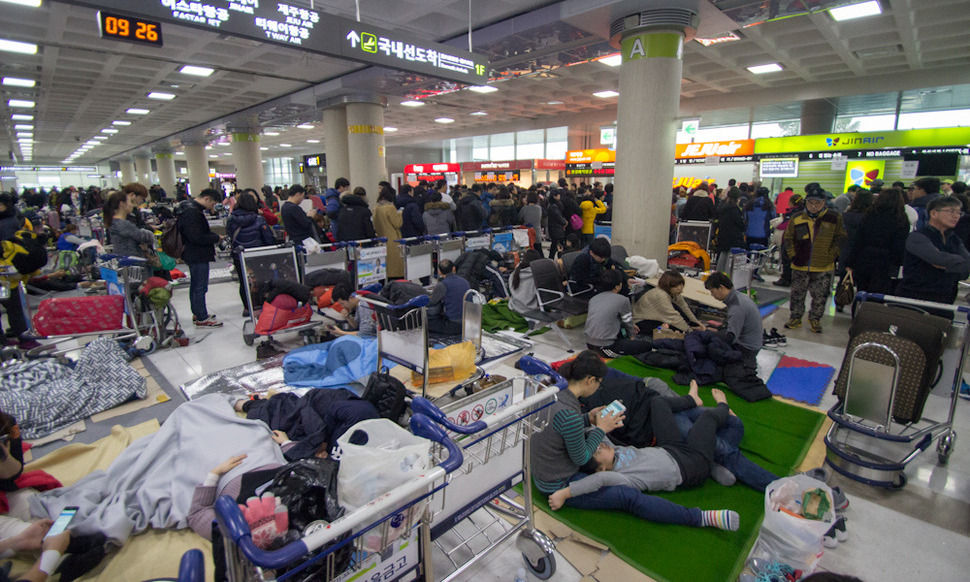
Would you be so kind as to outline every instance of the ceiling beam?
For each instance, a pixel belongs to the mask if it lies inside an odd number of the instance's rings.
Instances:
[[[890,7],[903,48],[906,59],[910,68],[914,70],[920,69],[923,65],[914,32],[916,27],[915,20],[915,12],[913,8],[911,0],[889,0]]]
[[[834,22],[825,10],[817,12],[810,12],[808,16],[814,25],[817,32],[826,40],[833,51],[854,74],[860,76],[865,75],[866,72],[863,66],[848,47],[848,42],[840,37],[834,27]]]

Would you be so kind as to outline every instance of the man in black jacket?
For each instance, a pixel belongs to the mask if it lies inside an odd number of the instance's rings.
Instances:
[[[457,219],[459,227],[466,231],[477,231],[482,229],[486,217],[486,213],[479,195],[480,186],[476,183],[470,191],[459,200],[457,214]]]
[[[365,188],[355,187],[352,194],[345,194],[340,198],[341,206],[337,218],[338,228],[336,237],[338,241],[351,241],[369,239],[376,237],[372,219],[372,214],[367,204]]]
[[[306,194],[305,188],[301,185],[294,185],[289,190],[287,199],[281,207],[281,217],[290,241],[300,245],[307,238],[311,238],[320,242],[315,232],[313,221],[300,206],[304,199]]]
[[[221,327],[223,324],[207,312],[205,296],[208,288],[210,262],[215,261],[215,246],[220,240],[219,235],[211,232],[204,211],[213,209],[224,198],[219,190],[208,188],[201,191],[195,198],[181,203],[177,210],[177,227],[183,242],[182,260],[187,264],[190,274],[190,285],[189,296],[194,325],[202,327]]]

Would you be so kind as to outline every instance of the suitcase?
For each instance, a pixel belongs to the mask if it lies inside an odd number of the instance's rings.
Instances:
[[[916,422],[921,418],[923,406],[940,372],[946,337],[951,327],[951,322],[944,318],[928,314],[910,307],[866,301],[858,309],[849,331],[850,341],[836,384],[836,395],[844,395],[846,376],[848,372],[847,359],[853,348],[863,342],[858,339],[871,331],[882,335],[878,337],[868,336],[870,340],[885,344],[895,351],[900,358],[903,369],[893,411],[894,418],[899,422]],[[913,347],[922,351],[925,363],[921,366],[917,381],[910,367],[917,365],[914,357],[909,355]],[[910,344],[890,340],[894,338],[908,340]],[[865,357],[874,361],[881,361],[876,357]],[[887,360],[880,363],[891,364],[887,355]]]
[[[124,297],[119,295],[44,299],[32,321],[37,332],[45,336],[71,335],[118,330],[123,327],[124,307]]]

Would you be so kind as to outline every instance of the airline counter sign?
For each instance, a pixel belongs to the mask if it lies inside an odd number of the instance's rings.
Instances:
[[[765,138],[756,140],[754,154],[771,154],[813,152],[836,152],[841,151],[918,148],[923,149],[965,147],[970,143],[970,127],[957,127],[896,131],[843,133],[839,134],[824,134],[775,138]]]
[[[750,156],[754,154],[755,148],[755,140],[733,140],[726,142],[707,142],[683,144],[677,144],[675,156],[676,159],[697,158],[705,158],[711,156],[727,157],[744,156]]]
[[[428,164],[410,164],[405,166],[404,174],[427,174],[460,173],[461,169],[460,164],[454,163],[430,163]]]

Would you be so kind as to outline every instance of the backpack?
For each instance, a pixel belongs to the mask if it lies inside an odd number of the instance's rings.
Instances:
[[[404,413],[406,406],[405,397],[407,393],[405,386],[401,381],[387,373],[376,372],[371,374],[361,398],[373,404],[382,418],[397,422]]]
[[[169,256],[176,259],[181,259],[184,248],[184,244],[178,228],[177,218],[173,218],[165,221],[162,227],[161,244],[162,251]]]
[[[29,275],[43,268],[48,263],[48,255],[44,243],[44,237],[31,231],[21,230],[8,240],[2,241],[2,263],[12,265],[21,275]]]

